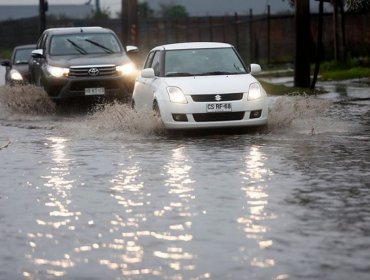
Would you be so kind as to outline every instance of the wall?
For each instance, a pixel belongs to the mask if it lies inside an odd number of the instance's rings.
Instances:
[[[155,19],[146,21],[140,21],[134,37],[127,44],[136,43],[142,51],[143,57],[153,46],[170,43],[192,41],[217,41],[231,43],[237,48],[247,63],[253,62],[263,64],[288,63],[294,60],[295,33],[294,16],[252,16],[247,15],[239,16],[234,15],[221,17],[191,17],[186,19],[176,20]],[[39,35],[37,18],[32,19],[0,22],[0,49],[12,48],[16,45],[23,44],[35,43]],[[346,41],[351,56],[369,56],[370,44],[370,15],[346,15]],[[99,21],[87,20],[56,20],[48,19],[48,27],[75,26],[83,26],[96,25],[111,28],[121,37],[121,22],[117,19]],[[324,43],[325,59],[333,59],[333,40],[332,15],[327,14],[324,18]],[[311,50],[307,55],[313,58],[315,51],[315,42],[317,34],[317,15],[311,15],[311,35],[313,39]]]

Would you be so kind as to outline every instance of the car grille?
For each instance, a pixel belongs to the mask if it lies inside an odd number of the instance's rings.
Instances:
[[[81,66],[71,67],[70,69],[69,76],[80,77],[87,77],[106,76],[113,76],[117,75],[116,66],[114,65],[106,65],[104,66],[91,66],[85,67],[87,66]],[[98,70],[98,74],[94,75],[89,74],[89,70],[94,68]]]
[[[208,122],[227,121],[232,121],[241,120],[244,118],[245,112],[228,112],[226,113],[205,113],[193,114],[193,117],[196,122]]]
[[[227,94],[220,94],[200,95],[191,95],[192,98],[194,102],[215,102],[219,101],[221,102],[226,101],[230,101],[241,100],[243,97],[243,93],[231,93]]]
[[[108,90],[115,90],[119,89],[119,84],[115,81],[76,81],[72,83],[70,90],[73,91],[84,91],[86,87],[87,88],[97,88],[102,87]]]

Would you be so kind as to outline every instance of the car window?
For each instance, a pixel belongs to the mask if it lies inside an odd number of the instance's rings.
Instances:
[[[159,76],[160,74],[160,56],[161,52],[157,51],[156,51],[153,58],[151,65],[151,68],[153,68],[156,76]]]
[[[152,63],[155,52],[150,52],[148,55],[144,65],[144,68],[150,68]]]
[[[230,48],[220,48],[198,49],[174,50],[165,51],[165,68],[164,72],[165,76],[187,76],[208,75],[241,74],[245,74],[246,70],[242,62],[234,49],[229,47]]]
[[[117,53],[122,52],[122,49],[118,40],[113,34],[109,33],[79,33],[75,34],[71,34],[55,35],[51,37],[50,44],[50,55],[84,55],[88,54]]]
[[[28,61],[30,57],[31,53],[31,51],[34,49],[32,48],[28,49],[20,49],[16,50],[13,61],[13,64],[28,64]]]
[[[37,49],[41,49],[45,50],[45,43],[48,36],[49,35],[45,34],[38,40],[37,45]]]

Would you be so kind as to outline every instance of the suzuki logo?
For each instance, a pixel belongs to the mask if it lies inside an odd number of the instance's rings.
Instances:
[[[222,97],[220,95],[216,95],[215,98],[216,101],[221,101]]]
[[[97,68],[91,68],[88,70],[88,74],[91,76],[95,76],[99,75],[99,69]]]

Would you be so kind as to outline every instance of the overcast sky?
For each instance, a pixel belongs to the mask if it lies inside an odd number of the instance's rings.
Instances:
[[[209,6],[209,0],[205,0],[201,6],[203,0],[198,0],[196,5],[188,8],[189,14],[196,14],[197,10],[207,13],[208,10],[213,14],[217,13],[217,10],[231,11],[233,8],[243,6],[243,9],[238,12],[247,14],[252,5],[256,14],[265,13],[267,4],[271,5],[272,12],[280,12],[289,9],[288,0],[278,0],[214,0],[211,2],[218,5]],[[100,0],[100,5],[102,9],[108,8],[114,18],[115,14],[121,11],[121,0]],[[0,5],[38,5],[39,0],[0,0]],[[156,9],[161,1],[167,2],[180,3],[186,5],[186,3],[194,3],[194,1],[186,0],[146,0],[152,7]],[[87,0],[48,0],[49,5],[58,4],[83,4],[89,1]],[[317,2],[311,0],[311,9],[316,11]],[[94,5],[96,0],[91,0]],[[139,0],[140,3],[145,0]],[[213,8],[214,12],[211,11]]]

